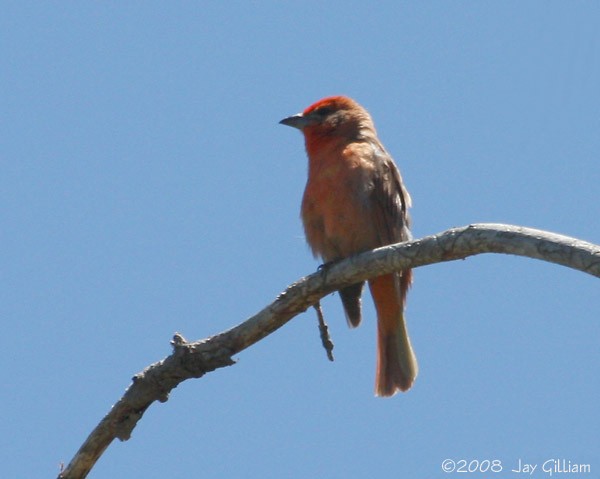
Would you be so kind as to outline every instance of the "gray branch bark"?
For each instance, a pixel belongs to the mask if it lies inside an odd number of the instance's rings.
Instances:
[[[69,464],[58,476],[62,479],[85,478],[98,459],[115,438],[126,441],[148,407],[155,401],[166,402],[170,391],[186,379],[197,378],[216,369],[234,364],[233,356],[259,341],[332,292],[344,286],[394,271],[460,259],[483,253],[498,253],[522,256],[558,264],[600,277],[600,246],[569,237],[530,228],[498,224],[476,224],[457,228],[409,242],[392,245],[361,254],[327,267],[292,284],[264,309],[237,326],[209,338],[189,343],[179,334],[174,335],[172,354],[135,375],[131,385],[91,433]]]

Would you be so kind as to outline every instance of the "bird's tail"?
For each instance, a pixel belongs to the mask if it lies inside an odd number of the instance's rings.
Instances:
[[[339,292],[343,305],[348,325],[352,328],[359,326],[361,319],[361,297],[364,281],[339,290]]]
[[[375,391],[375,395],[386,397],[394,395],[398,390],[405,391],[411,387],[418,373],[418,365],[408,335],[404,314],[404,301],[410,281],[410,271],[404,271],[401,278],[396,273],[372,279],[369,284],[377,311],[378,322],[377,363]]]

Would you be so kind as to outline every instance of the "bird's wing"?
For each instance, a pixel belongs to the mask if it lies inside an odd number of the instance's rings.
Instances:
[[[410,240],[412,236],[409,229],[410,221],[408,209],[411,205],[411,198],[404,184],[400,173],[392,158],[381,145],[374,145],[374,152],[373,187],[371,197],[371,208],[375,229],[379,237],[380,246]],[[412,282],[412,271],[409,269],[395,275],[399,289],[401,303],[404,304],[408,290]]]
[[[409,228],[410,222],[408,210],[411,204],[410,196],[403,183],[401,175],[390,155],[379,145],[374,145],[374,158],[371,197],[371,209],[373,216],[374,226],[379,235],[380,246],[412,239]]]

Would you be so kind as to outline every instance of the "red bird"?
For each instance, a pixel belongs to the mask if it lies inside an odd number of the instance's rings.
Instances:
[[[408,210],[411,205],[411,198],[403,183],[399,170],[379,140],[371,117],[365,109],[352,99],[342,96],[323,98],[300,113],[284,119],[279,123],[300,129],[304,135],[309,164],[308,177],[301,208],[301,215],[307,241],[315,256],[320,256],[326,263],[339,260],[378,247],[411,239]],[[378,321],[377,362],[375,392],[376,396],[393,396],[398,390],[405,391],[411,387],[418,373],[417,363],[408,335],[404,313],[405,299],[413,276],[409,269],[369,280],[369,285],[376,309]],[[361,323],[361,296],[364,283],[358,283],[339,290],[348,323],[353,328]]]

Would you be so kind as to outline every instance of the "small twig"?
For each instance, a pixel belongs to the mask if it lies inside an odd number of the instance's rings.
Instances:
[[[333,351],[334,345],[329,334],[328,326],[325,321],[320,302],[318,302],[313,306],[317,313],[320,336],[322,344],[326,351],[328,359],[331,361],[334,361]]]

